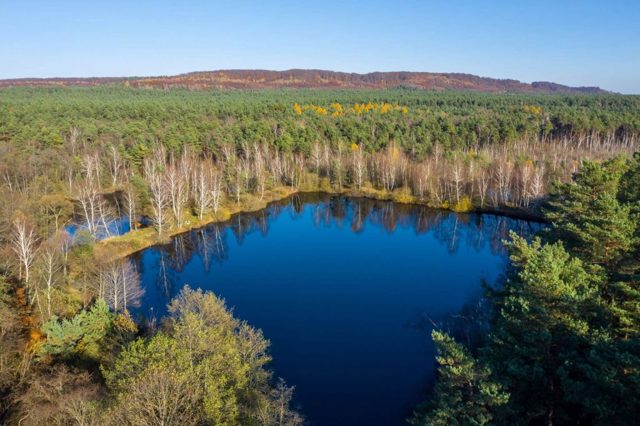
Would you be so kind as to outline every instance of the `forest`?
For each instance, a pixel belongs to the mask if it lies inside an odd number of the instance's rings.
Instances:
[[[530,243],[513,234],[508,243],[510,264],[503,287],[488,290],[493,312],[488,319],[490,330],[485,342],[476,348],[466,348],[442,331],[434,330],[432,336],[438,349],[439,379],[432,399],[424,404],[412,421],[418,425],[489,424],[606,424],[629,425],[636,423],[640,408],[640,322],[640,220],[640,153],[633,160],[616,158],[602,163],[585,162],[570,182],[555,185],[544,204],[543,213],[550,226]]]
[[[244,211],[254,211],[297,192],[323,192],[417,204],[459,212],[494,212],[545,221],[549,226],[531,242],[513,235],[508,245],[511,260],[502,286],[486,290],[491,304],[490,331],[477,347],[465,347],[441,329],[432,334],[438,350],[439,377],[431,399],[417,408],[411,422],[422,425],[543,424],[633,424],[640,408],[640,290],[640,153],[640,105],[640,97],[604,94],[489,94],[452,91],[434,92],[414,89],[214,91],[134,89],[114,85],[89,88],[0,88],[0,242],[0,419],[10,424],[157,424],[298,425],[305,420],[291,405],[294,388],[275,377],[269,368],[269,342],[260,331],[235,316],[217,295],[185,287],[170,304],[168,318],[138,322],[128,313],[143,293],[137,269],[126,256],[181,233]]]

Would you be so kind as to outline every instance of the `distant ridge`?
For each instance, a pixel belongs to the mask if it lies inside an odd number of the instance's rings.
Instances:
[[[146,88],[184,88],[196,90],[217,89],[248,89],[293,88],[350,89],[378,89],[402,87],[437,90],[453,89],[480,92],[570,93],[583,93],[592,94],[609,92],[598,87],[572,87],[550,82],[534,82],[530,84],[510,79],[497,79],[459,73],[399,72],[376,72],[363,74],[316,70],[293,69],[284,71],[254,70],[226,70],[195,72],[171,76],[143,77],[37,78],[8,79],[0,80],[0,87],[21,86],[95,86],[112,84]]]

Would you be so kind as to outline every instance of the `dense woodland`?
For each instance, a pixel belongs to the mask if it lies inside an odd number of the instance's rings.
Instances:
[[[300,424],[303,418],[289,407],[293,389],[270,376],[268,344],[261,332],[236,319],[216,296],[185,288],[169,307],[169,318],[136,324],[127,313],[143,292],[135,265],[124,256],[189,228],[229,217],[232,212],[255,209],[297,191],[321,191],[423,204],[456,211],[489,210],[545,217],[552,229],[530,245],[514,237],[510,245],[513,263],[503,288],[490,292],[494,307],[491,332],[481,348],[464,348],[441,331],[433,334],[440,353],[440,378],[433,400],[414,417],[418,424],[564,424],[580,418],[582,423],[623,424],[637,413],[640,377],[638,358],[638,218],[640,159],[630,157],[640,144],[640,97],[607,95],[540,95],[433,92],[404,89],[381,91],[321,91],[305,90],[204,92],[111,88],[9,88],[0,90],[0,265],[0,335],[2,420],[23,424]],[[117,237],[111,224],[125,219],[131,232]],[[80,229],[71,236],[69,224]]]
[[[433,331],[433,338],[438,349],[439,379],[432,398],[416,415],[413,422],[418,425],[541,424],[574,424],[625,425],[637,424],[640,405],[640,153],[632,160],[615,159],[602,163],[586,162],[571,182],[555,186],[544,208],[544,214],[551,226],[531,243],[513,234],[508,244],[511,263],[504,286],[490,291],[489,296],[493,304],[489,336],[480,348],[466,348],[441,331]]]

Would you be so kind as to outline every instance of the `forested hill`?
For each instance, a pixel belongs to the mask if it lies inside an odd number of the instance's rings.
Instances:
[[[257,89],[280,88],[334,88],[377,89],[404,87],[438,90],[450,89],[483,92],[573,93],[609,93],[598,87],[571,87],[549,82],[534,82],[530,84],[510,79],[497,79],[459,73],[397,72],[378,72],[363,74],[315,70],[294,69],[285,71],[251,70],[225,70],[198,72],[169,76],[147,77],[65,78],[31,78],[0,80],[0,87],[17,86],[95,86],[112,84],[136,87],[164,88],[213,89]]]

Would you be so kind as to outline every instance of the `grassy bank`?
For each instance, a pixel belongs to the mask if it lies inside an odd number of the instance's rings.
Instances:
[[[420,205],[460,213],[467,213],[472,212],[502,215],[514,218],[535,221],[542,221],[542,217],[538,213],[523,209],[506,207],[494,208],[474,206],[468,198],[464,197],[458,203],[451,205],[447,203],[437,205],[414,196],[405,188],[400,188],[392,192],[366,187],[359,189],[349,188],[335,189],[329,183],[321,181],[317,184],[311,184],[303,185],[296,189],[286,186],[275,188],[265,192],[262,198],[252,194],[243,194],[238,202],[230,198],[225,199],[217,213],[204,215],[202,219],[190,213],[183,221],[183,225],[179,227],[171,227],[160,236],[154,228],[150,227],[132,230],[124,235],[107,238],[95,244],[93,251],[94,257],[102,262],[107,262],[128,256],[148,248],[168,241],[174,236],[214,223],[228,221],[234,214],[259,211],[267,207],[270,203],[283,200],[295,194],[316,192],[351,197],[358,197],[407,204]]]

